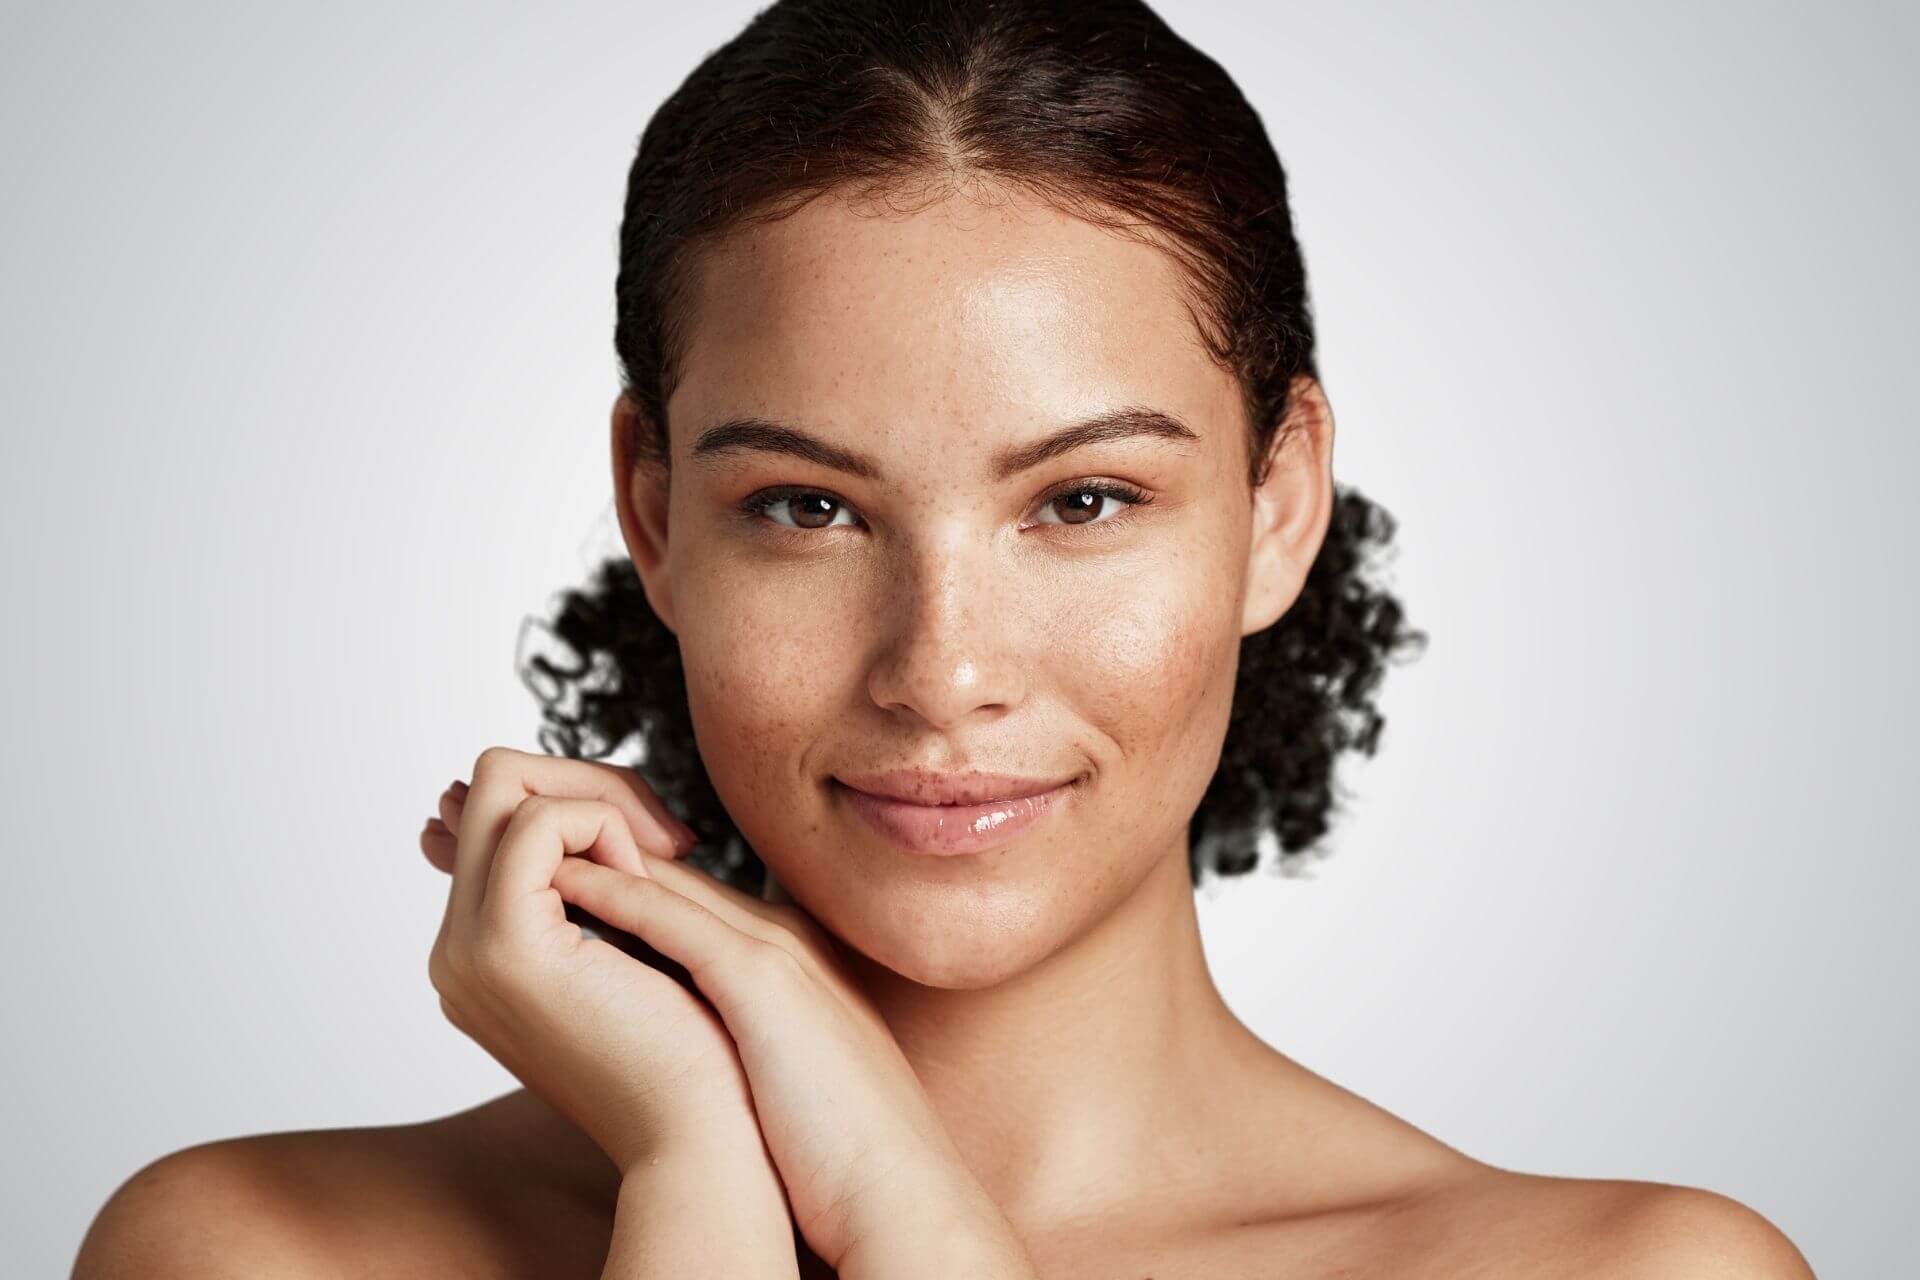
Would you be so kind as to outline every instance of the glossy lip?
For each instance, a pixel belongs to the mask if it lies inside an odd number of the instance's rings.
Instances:
[[[1057,781],[987,773],[944,774],[907,770],[831,779],[835,793],[877,833],[910,852],[936,856],[966,854],[1001,846],[1032,827],[1066,795],[1075,779]]]

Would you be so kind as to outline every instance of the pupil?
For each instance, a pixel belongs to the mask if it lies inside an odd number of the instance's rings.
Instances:
[[[796,512],[796,523],[803,527],[816,528],[825,526],[831,521],[836,504],[822,495],[807,495],[797,500],[796,505],[804,510]]]

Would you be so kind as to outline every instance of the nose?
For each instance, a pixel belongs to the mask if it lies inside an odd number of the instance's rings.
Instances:
[[[881,708],[944,729],[975,716],[991,717],[1015,705],[1025,695],[1028,665],[1018,650],[1027,627],[1018,594],[995,569],[987,549],[955,540],[941,547],[923,547],[892,562],[875,614],[887,630],[867,675],[870,698]]]

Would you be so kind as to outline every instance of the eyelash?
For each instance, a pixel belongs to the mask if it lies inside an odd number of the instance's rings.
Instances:
[[[1127,505],[1119,514],[1081,524],[1071,524],[1065,521],[1045,522],[1067,528],[1108,531],[1108,527],[1127,522],[1133,510],[1151,503],[1153,497],[1143,490],[1121,482],[1105,480],[1084,480],[1057,487],[1042,497],[1036,508],[1041,509],[1067,495],[1089,493],[1123,502]],[[753,493],[739,505],[743,513],[756,519],[764,517],[768,509],[784,501],[804,496],[824,496],[850,512],[853,507],[828,491],[800,486],[777,486]],[[822,530],[792,528],[766,518],[762,522],[782,534],[801,535]]]

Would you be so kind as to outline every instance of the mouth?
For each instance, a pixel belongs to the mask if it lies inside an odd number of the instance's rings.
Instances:
[[[913,771],[830,778],[833,793],[879,835],[908,852],[934,856],[969,854],[999,847],[1032,829],[1069,794],[1078,776],[1061,780],[978,773],[944,775]]]

